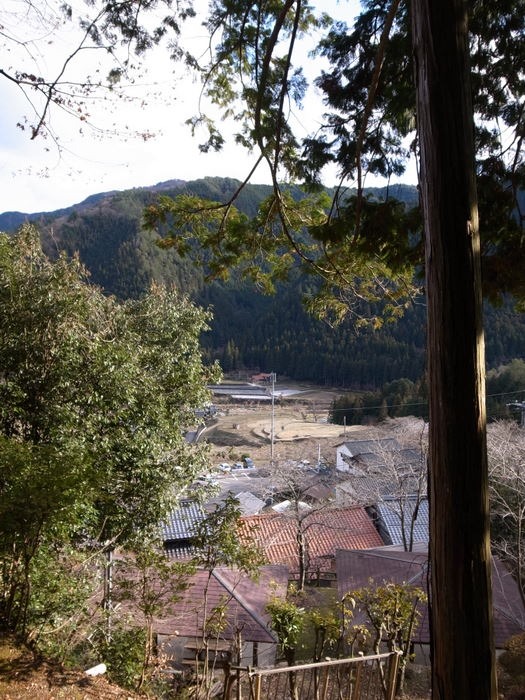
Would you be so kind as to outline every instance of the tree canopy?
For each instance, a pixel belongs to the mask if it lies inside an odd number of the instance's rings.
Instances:
[[[2,579],[2,620],[15,627],[26,620],[30,606],[28,576],[35,557],[49,545],[57,553],[67,544],[109,546],[126,542],[133,533],[157,527],[166,510],[205,462],[203,450],[187,444],[183,431],[195,424],[194,410],[208,401],[207,380],[217,379],[217,369],[204,367],[199,350],[199,336],[209,317],[174,290],[157,287],[142,299],[120,304],[89,284],[79,262],[62,256],[53,263],[43,255],[36,231],[24,226],[16,236],[0,235],[0,365],[0,439],[2,443],[2,467],[0,516]]]
[[[341,22],[331,23],[325,15],[316,15],[312,6],[304,3],[212,3],[207,26],[216,43],[209,64],[203,67],[205,95],[238,125],[237,139],[269,165],[274,191],[253,219],[236,210],[236,192],[227,204],[183,196],[173,201],[163,198],[147,210],[146,223],[166,233],[166,245],[173,245],[183,253],[195,238],[214,254],[203,258],[213,275],[225,276],[233,264],[244,266],[244,273],[263,286],[289,272],[297,263],[320,275],[325,282],[309,305],[319,311],[330,309],[337,319],[355,308],[356,298],[389,299],[381,314],[397,316],[415,294],[414,273],[422,268],[422,223],[416,209],[408,210],[391,197],[381,203],[363,196],[367,174],[390,178],[404,174],[409,152],[419,153],[408,2],[365,2],[353,27]],[[484,292],[493,301],[499,301],[508,293],[521,300],[525,291],[522,270],[523,189],[525,172],[522,152],[523,20],[517,3],[499,4],[476,2],[470,4],[470,46],[476,132],[477,175],[481,215]],[[318,132],[302,140],[293,132],[291,115],[301,104],[308,86],[301,66],[294,66],[294,47],[303,33],[320,33],[329,26],[316,51],[330,64],[315,81],[324,96],[327,112]],[[341,182],[331,202],[324,193],[315,192],[296,201],[282,180],[301,181],[310,189],[318,188],[326,164],[336,164]],[[206,119],[211,131],[205,149],[222,147],[218,126]]]
[[[175,204],[165,199],[147,213],[150,226],[171,222],[166,243],[187,251],[188,238],[197,238],[215,254],[204,258],[212,274],[225,276],[234,263],[258,284],[269,287],[299,262],[325,279],[322,288],[308,298],[309,306],[320,313],[330,310],[336,320],[352,310],[356,317],[363,313],[354,306],[356,297],[390,300],[381,313],[371,315],[375,324],[392,314],[396,318],[417,291],[412,273],[423,265],[421,220],[416,210],[408,210],[392,198],[380,203],[362,196],[368,175],[380,175],[389,180],[404,174],[409,154],[418,155],[413,54],[411,47],[410,4],[404,0],[364,0],[354,22],[333,21],[319,5],[297,1],[248,3],[212,0],[200,18],[210,40],[207,52],[193,56],[184,44],[183,23],[197,14],[192,3],[167,0],[149,0],[138,7],[132,2],[62,5],[49,3],[43,13],[27,2],[26,29],[22,41],[9,14],[4,16],[2,40],[11,61],[0,71],[0,75],[23,91],[32,113],[18,123],[34,137],[52,129],[51,108],[59,108],[90,122],[88,96],[102,93],[105,100],[129,95],[124,78],[139,75],[147,52],[163,45],[175,61],[184,60],[202,79],[203,99],[189,125],[195,133],[208,132],[200,150],[221,149],[226,136],[216,113],[234,125],[234,139],[268,167],[275,192],[253,217],[242,216],[236,208],[236,192],[227,206],[188,197]],[[505,295],[524,296],[522,227],[524,222],[522,133],[523,129],[524,0],[501,2],[469,2],[470,55],[476,123],[477,179],[481,220],[484,292],[493,302]],[[40,74],[36,58],[41,48],[38,38],[43,29],[52,36],[67,24],[80,30],[77,43],[52,74]],[[324,97],[326,112],[317,132],[302,136],[293,129],[313,82]],[[297,203],[282,183],[290,180],[314,189],[321,183],[326,165],[336,166],[340,183],[332,200],[316,192]],[[106,75],[86,73],[82,56],[92,53],[106,56]],[[312,65],[307,67],[298,47],[305,40],[315,47]],[[14,48],[25,46],[25,57],[36,64],[29,70]],[[315,59],[324,67],[315,76]]]
[[[172,59],[182,60],[185,55],[178,42],[183,22],[194,15],[193,3],[188,0],[143,0],[138,4],[133,0],[103,2],[95,1],[66,3],[51,1],[42,6],[28,1],[20,5],[5,3],[0,11],[0,45],[6,58],[0,71],[0,77],[16,87],[23,97],[28,111],[20,115],[16,126],[34,139],[40,137],[47,138],[61,150],[60,134],[54,125],[54,113],[63,113],[80,120],[81,124],[94,130],[109,133],[106,125],[97,122],[92,113],[93,104],[102,100],[107,106],[114,97],[117,102],[132,99],[130,87],[143,73],[143,56],[161,42],[166,41]],[[150,131],[142,131],[139,136],[145,140],[152,136]]]

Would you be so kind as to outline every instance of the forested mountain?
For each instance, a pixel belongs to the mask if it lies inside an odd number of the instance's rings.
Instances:
[[[401,377],[417,380],[424,372],[425,320],[424,299],[419,300],[397,324],[390,324],[378,331],[366,330],[357,331],[348,325],[334,329],[308,315],[301,306],[301,299],[313,281],[301,277],[279,285],[275,296],[265,296],[234,274],[228,282],[218,281],[205,283],[203,271],[194,267],[189,258],[181,259],[174,250],[162,250],[156,244],[157,236],[141,229],[142,210],[160,193],[174,195],[186,191],[217,201],[226,201],[236,190],[240,183],[228,178],[206,178],[188,183],[175,180],[149,187],[94,195],[78,205],[50,213],[24,214],[11,212],[0,215],[0,230],[13,231],[26,219],[34,221],[40,229],[46,251],[52,256],[63,250],[69,255],[77,252],[91,274],[92,281],[121,299],[141,297],[153,281],[172,282],[202,305],[213,307],[214,319],[211,331],[201,339],[209,358],[218,358],[225,371],[251,369],[272,370],[295,379],[348,388],[374,388]],[[515,313],[510,304],[498,309],[486,305],[487,359],[490,368],[525,355],[525,315]],[[270,187],[263,185],[247,185],[240,194],[235,204],[247,214],[254,214],[259,202],[270,193]],[[389,188],[388,194],[412,205],[417,202],[417,190],[412,186],[398,185]],[[385,188],[369,191],[380,199],[386,196]],[[294,196],[302,196],[298,189]]]

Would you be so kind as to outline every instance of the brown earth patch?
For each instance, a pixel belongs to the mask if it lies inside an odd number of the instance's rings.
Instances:
[[[134,700],[141,696],[111,684],[102,676],[89,677],[84,672],[65,670],[58,665],[36,658],[31,651],[16,644],[11,639],[3,639],[0,643],[0,697],[4,700]]]
[[[302,395],[298,398],[278,402],[274,407],[273,427],[274,431],[274,460],[293,460],[306,459],[315,464],[320,455],[326,462],[334,462],[336,447],[344,441],[346,436],[358,437],[365,434],[367,428],[360,426],[342,426],[328,423],[329,410],[335,394],[332,390],[325,392],[320,390],[310,393],[307,398]],[[219,404],[219,413],[214,419],[213,423],[200,436],[211,445],[212,460],[218,463],[222,461],[231,462],[238,461],[244,454],[252,457],[258,466],[265,466],[269,463],[271,455],[272,413],[271,403],[239,402],[226,401]]]

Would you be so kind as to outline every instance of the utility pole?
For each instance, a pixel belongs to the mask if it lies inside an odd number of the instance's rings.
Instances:
[[[106,622],[107,626],[107,640],[111,642],[112,632],[113,592],[113,545],[110,543],[105,552],[106,554],[106,560],[104,568],[104,592],[103,607],[106,613],[107,618]]]

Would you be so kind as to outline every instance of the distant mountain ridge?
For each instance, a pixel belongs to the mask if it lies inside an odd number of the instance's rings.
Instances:
[[[347,325],[333,329],[307,315],[300,301],[312,281],[298,277],[279,285],[276,296],[266,297],[233,273],[230,281],[205,283],[202,271],[195,268],[188,258],[181,259],[174,250],[161,250],[156,244],[158,236],[141,228],[143,209],[160,193],[173,196],[185,191],[216,201],[227,201],[240,186],[238,180],[214,177],[189,182],[174,179],[128,190],[97,193],[74,205],[52,212],[33,213],[7,212],[0,214],[0,230],[13,232],[27,219],[39,227],[45,251],[52,257],[62,250],[69,255],[78,252],[94,283],[120,298],[138,298],[154,282],[175,284],[201,305],[212,308],[214,315],[211,331],[201,338],[208,359],[219,359],[226,371],[260,368],[299,380],[340,387],[371,388],[402,377],[416,380],[423,374],[425,362],[425,313],[423,305],[414,306],[399,322],[376,332],[362,330],[358,335]],[[509,306],[496,311],[487,307],[487,359],[491,366],[523,356],[525,344],[525,322],[523,315],[515,314]],[[235,204],[248,215],[254,215],[260,202],[271,193],[271,186],[250,184],[243,189]],[[418,195],[416,187],[400,184],[384,188],[370,188],[369,192],[378,198],[395,197],[411,206],[417,204]]]
[[[8,211],[0,214],[0,231],[11,231],[21,225],[26,221],[30,221],[37,220],[43,217],[64,215],[76,210],[94,205],[104,199],[115,195],[123,190],[112,190],[90,195],[80,202],[58,210],[31,213],[15,211]],[[173,179],[160,182],[154,185],[137,187],[132,189],[145,190],[153,192],[163,192],[181,187],[187,182],[179,179]]]
[[[191,182],[175,178],[152,185],[141,186],[125,190],[113,190],[92,194],[80,202],[58,210],[35,212],[31,213],[27,212],[11,211],[0,213],[0,230],[9,232],[26,221],[50,216],[54,218],[82,208],[91,206],[107,198],[123,192],[146,191],[156,193],[180,189]],[[369,188],[368,191],[382,197],[386,193],[410,205],[416,205],[418,196],[416,186],[397,183],[388,187],[376,188]],[[227,178],[203,178],[208,181],[213,180],[230,180]],[[266,185],[256,185],[254,187],[269,187]],[[231,180],[237,184],[241,182]]]

